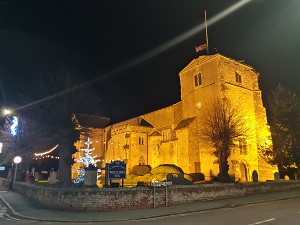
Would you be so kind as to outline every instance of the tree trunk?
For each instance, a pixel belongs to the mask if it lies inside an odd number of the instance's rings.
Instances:
[[[72,186],[71,173],[71,166],[70,162],[72,159],[72,155],[68,144],[64,144],[59,146],[59,168],[58,183],[59,187],[70,187]]]
[[[220,169],[219,177],[219,181],[223,183],[229,183],[230,181],[230,177],[228,173],[229,169],[228,160],[228,155],[226,150],[225,149],[221,149],[219,155],[219,171]]]

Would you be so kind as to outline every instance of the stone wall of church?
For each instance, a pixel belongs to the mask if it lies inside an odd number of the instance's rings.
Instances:
[[[262,152],[266,149],[272,148],[272,141],[270,129],[269,125],[267,123],[266,110],[263,106],[262,98],[260,90],[253,93],[255,105],[254,111],[255,109],[256,123],[257,144],[258,152],[258,171],[257,171],[260,176],[262,180],[269,180],[272,178],[272,174],[278,170],[277,166],[272,165],[268,163],[268,159],[264,156],[264,152]]]
[[[107,148],[105,152],[105,159],[109,161],[114,160],[124,160],[127,164],[128,172],[133,166],[143,164],[148,164],[150,159],[148,153],[149,149],[148,138],[148,134],[151,132],[152,128],[140,126],[126,125],[122,125],[119,127],[115,126],[111,132],[111,138],[107,142]]]
[[[225,96],[230,99],[234,106],[241,110],[242,113],[247,121],[249,131],[244,135],[247,139],[247,154],[242,154],[236,147],[232,149],[232,153],[230,158],[232,167],[230,172],[235,174],[236,178],[239,178],[241,171],[241,164],[246,165],[248,181],[251,177],[251,173],[255,170],[260,174],[260,180],[265,180],[272,179],[274,171],[277,171],[275,167],[270,166],[266,161],[262,160],[260,153],[259,155],[258,143],[262,136],[265,136],[267,124],[265,107],[263,107],[261,95],[258,85],[258,74],[253,70],[231,60],[221,60],[219,68],[221,73],[224,74],[225,88]],[[236,73],[241,75],[241,83],[236,81]]]
[[[231,85],[226,85],[228,91],[225,95],[232,100],[233,107],[237,107],[241,114],[240,115],[244,118],[247,131],[244,136],[245,140],[246,147],[244,150],[238,147],[239,143],[239,140],[236,141],[236,146],[232,149],[232,153],[230,159],[232,165],[230,173],[237,174],[237,179],[240,175],[240,164],[242,163],[246,166],[247,172],[247,176],[246,180],[249,180],[253,171],[258,169],[258,155],[256,141],[256,133],[255,118],[254,109],[253,94],[251,90],[245,89],[241,89],[235,86]]]
[[[149,136],[149,166],[150,164],[152,168],[159,166],[161,164],[160,149],[161,135],[157,133],[156,135]]]
[[[256,87],[255,83],[257,82],[257,74],[251,69],[231,60],[220,60],[220,66],[219,68],[221,73],[224,74],[224,94],[226,98],[230,99],[233,108],[238,112],[240,116],[244,118],[247,132],[244,135],[246,147],[245,149],[239,148],[239,141],[237,140],[234,146],[231,151],[231,155],[229,159],[230,165],[230,169],[229,173],[235,176],[236,180],[241,179],[242,173],[245,173],[243,180],[251,180],[251,175],[254,170],[258,171],[258,158],[256,142],[256,120],[254,108],[253,88]],[[239,82],[235,79],[237,74],[241,76],[241,82]]]
[[[201,101],[202,103],[206,100],[216,97],[219,91],[219,87],[213,84],[219,83],[219,79],[217,67],[217,62],[215,59],[209,61],[204,64],[197,65],[194,67],[186,71],[180,73],[181,94],[183,113],[183,118],[188,118],[196,116],[198,112],[196,106],[197,102]],[[202,79],[202,85],[195,87],[194,80],[194,76],[201,73]]]
[[[186,128],[182,129],[180,129],[176,130],[176,135],[178,139],[178,147],[177,164],[175,165],[180,166],[180,168],[186,173],[190,173],[192,172],[190,167],[191,159],[189,153],[190,144],[188,140],[189,134],[189,130]]]
[[[196,118],[186,129],[188,130],[188,144],[189,164],[189,173],[200,173],[201,171],[200,155],[199,150],[199,137],[197,120]]]

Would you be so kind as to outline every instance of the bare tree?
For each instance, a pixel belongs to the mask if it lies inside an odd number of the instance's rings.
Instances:
[[[6,166],[10,166],[13,161],[13,155],[15,143],[15,139],[10,133],[10,129],[9,118],[6,118],[4,123],[2,127],[0,127],[0,139],[3,146],[2,147],[2,151],[0,155],[0,166],[4,165]]]
[[[224,98],[216,98],[206,105],[201,113],[200,134],[201,139],[211,144],[215,149],[214,153],[218,159],[219,163],[219,180],[222,182],[230,182],[230,178],[228,172],[229,171],[228,158],[230,155],[230,147],[233,146],[233,141],[238,138],[247,136],[248,130],[246,123],[245,118],[242,112],[237,108],[233,107],[228,99]]]
[[[50,149],[56,145],[58,145],[59,157],[59,187],[67,187],[72,185],[71,180],[71,166],[73,163],[72,155],[77,151],[73,143],[79,139],[79,131],[75,129],[72,119],[72,113],[86,113],[93,114],[101,112],[100,103],[100,98],[93,93],[91,87],[86,85],[79,75],[69,69],[62,68],[58,73],[50,73],[39,76],[37,80],[33,83],[31,88],[27,86],[26,88],[31,90],[27,96],[30,103],[22,110],[22,114],[35,124],[35,127],[30,134],[31,148],[34,151],[41,151],[41,149]]]

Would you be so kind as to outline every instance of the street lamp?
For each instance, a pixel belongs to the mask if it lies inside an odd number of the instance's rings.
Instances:
[[[11,114],[11,111],[7,109],[4,109],[3,112],[4,115],[8,115]]]
[[[15,170],[13,182],[12,186],[12,190],[14,190],[14,185],[16,180],[17,166],[20,162],[21,164],[22,158],[19,156],[14,157],[14,160],[13,160],[15,164]]]

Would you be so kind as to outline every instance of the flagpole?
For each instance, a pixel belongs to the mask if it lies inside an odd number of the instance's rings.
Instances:
[[[206,42],[207,46],[206,51],[207,49],[207,55],[209,55],[209,51],[208,38],[208,30],[207,26],[206,13],[206,9],[205,12],[205,19],[206,33]]]

